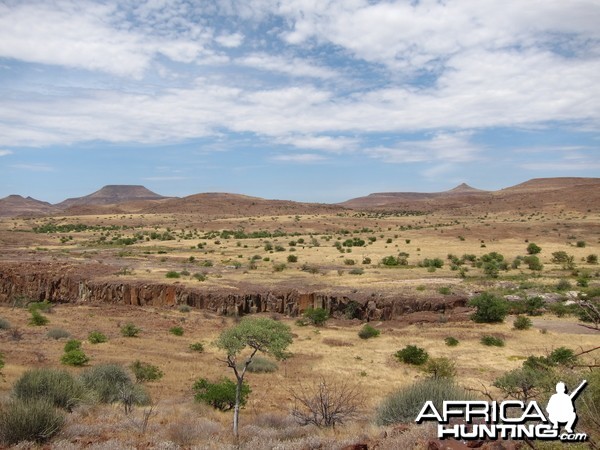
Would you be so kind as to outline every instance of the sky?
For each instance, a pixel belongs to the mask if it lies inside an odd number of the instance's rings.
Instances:
[[[162,195],[183,196],[203,192],[227,192],[297,201],[337,202],[374,192],[399,191],[437,192],[465,182],[477,188],[495,190],[538,177],[600,177],[600,0],[418,0],[404,1],[346,0],[42,0],[0,0],[0,197],[15,193],[54,203],[90,193],[107,184],[141,184]]]

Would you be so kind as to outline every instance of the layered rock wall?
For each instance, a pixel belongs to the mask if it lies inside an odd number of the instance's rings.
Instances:
[[[430,298],[398,296],[378,297],[366,297],[359,295],[338,295],[327,292],[299,292],[295,289],[274,291],[232,292],[206,289],[178,284],[157,283],[112,276],[115,269],[105,265],[86,266],[84,271],[69,265],[52,266],[36,264],[26,266],[5,264],[0,266],[0,303],[11,303],[22,296],[37,301],[84,303],[115,303],[142,306],[170,307],[183,304],[227,315],[242,315],[263,312],[270,312],[296,316],[310,307],[324,308],[335,316],[352,316],[360,319],[375,320],[389,320],[411,313],[425,311],[443,313],[458,307],[464,307],[467,301],[465,297],[449,296]]]

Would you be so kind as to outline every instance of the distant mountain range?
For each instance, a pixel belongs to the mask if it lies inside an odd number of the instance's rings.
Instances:
[[[476,189],[464,183],[450,190],[436,193],[402,192],[375,193],[336,204],[303,203],[284,200],[272,200],[236,194],[220,193],[200,193],[181,198],[161,196],[140,185],[108,185],[93,193],[82,197],[70,198],[55,205],[28,197],[13,195],[0,199],[0,216],[86,215],[91,214],[144,213],[198,214],[243,216],[258,215],[309,214],[338,212],[345,209],[383,211],[420,211],[424,212],[441,211],[463,213],[510,211],[533,211],[541,209],[558,209],[599,212],[600,206],[600,178],[539,178],[497,191],[487,191]]]

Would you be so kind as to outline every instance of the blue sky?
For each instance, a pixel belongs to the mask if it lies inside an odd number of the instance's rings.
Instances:
[[[442,191],[464,182],[483,189],[499,189],[539,176],[600,176],[600,2],[585,0],[507,0],[415,1],[317,0],[149,0],[131,1],[43,0],[4,0],[0,2],[0,197],[16,193],[52,202],[90,193],[106,184],[142,184],[159,193],[178,196],[217,191],[305,201],[335,202],[379,191]]]

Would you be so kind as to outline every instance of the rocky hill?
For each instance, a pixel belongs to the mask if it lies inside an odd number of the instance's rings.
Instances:
[[[56,211],[55,207],[49,203],[38,200],[31,197],[23,197],[19,195],[10,195],[0,200],[0,216],[37,216],[50,214]]]
[[[97,191],[85,196],[67,199],[55,205],[59,210],[65,210],[69,208],[94,205],[112,205],[127,202],[154,200],[160,200],[166,198],[149,190],[143,186],[139,185],[107,185]]]

